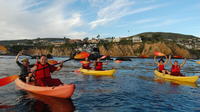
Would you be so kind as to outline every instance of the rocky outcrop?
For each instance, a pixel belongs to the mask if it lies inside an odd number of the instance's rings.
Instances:
[[[116,56],[134,56],[139,55],[139,54],[138,50],[141,49],[142,45],[142,44],[126,45],[122,45],[114,44],[110,46],[108,47],[110,48],[105,48],[104,46],[100,46],[99,49],[101,54],[105,55]]]
[[[163,53],[167,55],[179,56],[188,57],[186,58],[193,57],[192,53],[191,55],[190,53],[187,49],[183,48],[182,48],[174,43],[168,43],[168,44],[164,42],[157,42],[159,43],[154,43],[150,44],[146,43],[144,44],[144,48],[141,54],[144,55],[151,56],[155,55],[154,54],[153,55],[154,51],[158,51]]]
[[[190,58],[196,58],[196,56],[190,53],[189,50],[186,49],[177,45],[174,43],[156,42],[158,43],[143,43],[131,45],[119,45],[115,44],[111,46],[107,49],[103,46],[99,46],[101,54],[113,56],[145,56],[150,57],[154,56],[154,52],[157,51],[161,52],[167,55],[180,56]]]
[[[0,54],[7,54],[8,53],[8,49],[4,46],[0,45]]]
[[[54,56],[69,56],[71,52],[71,50],[67,48],[62,48],[56,47],[52,49],[30,49],[26,51],[27,54],[34,55],[45,55],[50,54]]]

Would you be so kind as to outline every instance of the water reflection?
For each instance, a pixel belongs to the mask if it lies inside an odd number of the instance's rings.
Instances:
[[[14,107],[13,105],[5,105],[1,103],[0,104],[0,109],[6,109]]]
[[[43,112],[49,110],[47,111],[56,112],[74,112],[75,108],[75,107],[71,99],[62,99],[51,97],[39,95],[31,93],[28,93],[27,98],[32,99],[34,99],[35,100],[32,108],[33,109],[37,112]]]
[[[80,63],[76,61],[69,61],[65,63],[62,70],[53,74],[52,77],[59,78],[65,83],[71,83],[76,84],[76,90],[73,96],[73,102],[70,100],[61,99],[57,99],[52,97],[41,96],[37,95],[30,95],[23,91],[17,90],[14,88],[14,84],[10,84],[0,88],[0,112],[36,112],[40,111],[69,112],[77,111],[78,112],[125,112],[140,111],[138,112],[149,111],[154,112],[159,111],[163,112],[164,111],[180,111],[178,112],[186,111],[199,111],[200,99],[200,88],[194,83],[187,83],[183,82],[169,81],[162,79],[156,79],[153,72],[156,67],[153,62],[153,59],[132,59],[132,61],[126,62],[125,61],[119,64],[117,64],[112,61],[105,68],[109,69],[113,67],[117,69],[117,73],[114,74],[114,77],[102,76],[98,77],[94,76],[90,76],[72,72],[73,71],[81,67]],[[6,57],[4,58],[0,58],[0,76],[3,77],[18,73],[19,69],[15,63],[14,56],[11,60]],[[199,71],[200,65],[190,61],[186,61],[188,62],[183,67],[181,72],[187,76],[199,75]],[[65,58],[59,58],[59,60],[65,60]],[[170,69],[169,64],[165,68]],[[31,61],[35,62],[34,60]]]

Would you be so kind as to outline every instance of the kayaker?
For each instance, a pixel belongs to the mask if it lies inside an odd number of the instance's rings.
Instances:
[[[156,56],[154,56],[154,61],[157,65],[158,69],[158,71],[166,74],[170,74],[170,72],[169,71],[165,69],[165,65],[167,64],[169,59],[168,59],[166,55],[165,54],[166,61],[163,60],[163,58],[159,59],[159,61],[156,61]],[[171,57],[172,56],[168,57],[171,58]]]
[[[20,51],[17,55],[15,59],[17,64],[20,68],[20,73],[19,77],[22,81],[27,82],[26,80],[27,78],[30,74],[29,74],[31,70],[31,68],[35,65],[30,65],[29,60],[28,58],[24,58],[20,61],[22,62],[19,62],[19,55],[20,57],[23,53],[23,51]]]
[[[87,59],[89,58],[85,58],[85,61],[82,62],[82,68],[85,69],[91,69],[90,64],[92,63]]]
[[[51,78],[51,74],[52,72],[61,70],[61,69],[63,65],[63,60],[60,65],[61,66],[56,67],[47,63],[47,57],[43,55],[42,57],[41,55],[40,61],[36,63],[34,67],[32,68],[32,72],[33,72],[36,71],[35,73],[34,73],[35,75],[36,85],[41,86],[56,86],[64,84],[58,79],[55,79]],[[40,69],[41,69],[43,70],[39,70]],[[41,68],[45,68],[43,69]],[[37,71],[36,70],[37,70],[39,71]]]
[[[107,65],[109,63],[104,63],[100,61],[100,58],[98,58],[95,62],[94,64],[95,70],[103,70],[103,65]]]
[[[179,65],[177,60],[174,61],[174,65],[171,60],[171,58],[169,61],[171,65],[171,73],[170,74],[174,76],[184,76],[180,71],[182,67],[183,67],[186,62],[186,58],[185,58],[182,64]]]

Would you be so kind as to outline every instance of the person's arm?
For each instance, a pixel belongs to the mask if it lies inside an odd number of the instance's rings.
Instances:
[[[154,56],[154,63],[158,64],[157,59],[156,61],[156,56]]]
[[[180,67],[183,67],[186,62],[186,58],[184,58],[184,60],[182,64],[180,64]]]
[[[167,64],[169,60],[165,54],[165,56],[166,60],[164,64],[165,66]]]
[[[37,70],[37,66],[36,65],[32,67],[31,70],[32,73],[36,71]]]
[[[56,67],[56,70],[54,71],[58,71],[62,69],[64,61],[62,61],[61,63],[60,61],[60,66]]]
[[[15,59],[16,63],[18,60],[20,55],[21,57],[22,53],[21,50],[17,55]]]
[[[169,57],[169,61],[170,65],[174,65],[173,64],[171,60],[171,54]]]

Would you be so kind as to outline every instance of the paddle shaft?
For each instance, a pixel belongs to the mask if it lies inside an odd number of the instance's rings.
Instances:
[[[38,69],[31,73],[35,73],[34,72],[42,70],[50,67],[51,66],[47,66],[45,67],[44,67],[40,69]],[[72,60],[70,59],[72,58],[68,59],[62,62],[66,62]],[[59,64],[61,63],[58,63],[56,64],[51,65],[54,66]]]

